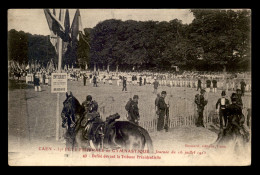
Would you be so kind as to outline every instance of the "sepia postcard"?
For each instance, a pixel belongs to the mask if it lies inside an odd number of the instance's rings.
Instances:
[[[251,23],[251,9],[172,9],[8,9],[8,166],[15,166],[251,166]]]

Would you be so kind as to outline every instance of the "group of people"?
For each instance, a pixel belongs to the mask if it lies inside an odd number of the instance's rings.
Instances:
[[[227,134],[231,134],[228,132],[236,132],[236,134],[240,134],[244,137],[248,138],[249,133],[245,127],[245,120],[247,126],[250,127],[250,125],[249,121],[251,116],[247,116],[247,120],[245,117],[242,112],[243,105],[242,98],[243,92],[239,89],[237,89],[236,92],[232,93],[230,100],[226,97],[226,92],[224,91],[221,92],[221,98],[219,98],[216,104],[216,111],[219,116],[219,121],[220,131],[223,135]],[[208,102],[205,98],[204,95],[206,91],[203,89],[201,89],[200,94],[195,95],[195,102],[197,106],[198,118],[196,124],[197,127],[204,127],[203,116],[204,107],[206,106]]]

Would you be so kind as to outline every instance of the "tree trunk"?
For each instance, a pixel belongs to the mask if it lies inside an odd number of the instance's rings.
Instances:
[[[119,65],[117,63],[116,68],[116,73],[118,73],[118,69]]]
[[[107,65],[107,70],[109,73],[109,69],[110,65],[108,63]]]

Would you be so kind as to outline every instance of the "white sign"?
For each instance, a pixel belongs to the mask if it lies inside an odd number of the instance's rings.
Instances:
[[[52,73],[51,86],[51,93],[62,93],[67,92],[67,73]]]

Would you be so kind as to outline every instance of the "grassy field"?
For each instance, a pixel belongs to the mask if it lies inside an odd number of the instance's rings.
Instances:
[[[52,94],[50,86],[42,86],[42,92],[35,92],[33,85],[28,85],[11,80],[9,81],[8,104],[8,122],[9,152],[12,153],[24,152],[26,150],[30,152],[32,150],[36,151],[39,145],[47,146],[54,145],[64,146],[66,144],[61,141],[55,141],[57,96],[56,94]],[[71,91],[81,104],[85,99],[87,95],[92,95],[94,100],[98,101],[99,107],[99,111],[103,119],[111,114],[119,113],[121,117],[120,120],[126,120],[126,116],[125,105],[129,99],[135,95],[139,95],[139,105],[141,118],[141,122],[151,120],[156,118],[154,107],[154,103],[156,96],[153,92],[153,85],[138,86],[128,85],[127,92],[122,92],[122,85],[117,86],[115,80],[112,85],[99,83],[97,88],[87,81],[87,85],[83,86],[83,81],[68,81],[68,91]],[[194,126],[172,128],[169,133],[159,132],[150,133],[153,141],[155,149],[161,147],[165,148],[178,147],[182,146],[186,143],[203,143],[210,144],[216,139],[217,133],[204,128],[198,128]],[[158,91],[167,90],[167,100],[171,106],[170,119],[180,115],[184,115],[195,112],[193,103],[195,94],[199,93],[195,89],[178,87],[174,88],[160,86]],[[215,94],[210,92],[207,97],[209,100],[208,111],[213,111],[217,100],[220,96],[220,90]],[[243,99],[246,106],[250,106],[251,98],[249,93]],[[62,109],[62,103],[65,99],[65,94],[61,94],[59,104],[59,114]],[[17,160],[20,154],[16,154],[12,158]],[[60,138],[64,132],[60,127]],[[232,92],[228,92],[226,96],[230,96]]]

